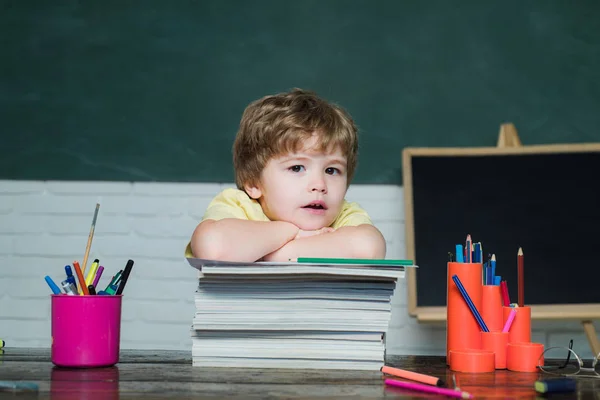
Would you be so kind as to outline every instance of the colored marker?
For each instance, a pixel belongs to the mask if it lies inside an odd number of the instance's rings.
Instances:
[[[61,290],[49,276],[45,276],[45,280],[55,295],[61,294]]]
[[[87,286],[91,285],[96,274],[98,267],[99,263],[99,259],[95,259],[92,264],[88,272],[87,276],[85,280]]]
[[[63,289],[67,295],[78,295],[77,289],[75,288],[73,284],[72,284],[67,280],[65,280],[61,282],[61,287],[62,285]]]
[[[9,391],[14,392],[37,392],[39,388],[38,385],[32,382],[14,381],[0,381],[0,392],[5,392]]]
[[[71,283],[77,288],[77,284],[70,265],[66,265],[65,268],[65,270],[67,277],[68,282]]]
[[[6,342],[4,340],[0,339],[0,348],[3,348],[5,346]]]
[[[93,283],[92,283],[94,287],[97,287],[98,284],[103,272],[104,268],[103,266],[99,266],[99,267],[94,278]]]
[[[571,378],[560,378],[556,379],[553,379],[536,381],[534,385],[535,390],[539,393],[551,393],[568,392],[572,392],[576,390],[576,380]]]
[[[94,286],[90,284],[89,286],[88,284],[88,290],[90,295],[96,295],[95,287]]]
[[[127,263],[123,273],[122,276],[121,281],[118,288],[116,292],[117,295],[121,295],[124,289],[133,266],[134,262],[134,261],[130,259]]]

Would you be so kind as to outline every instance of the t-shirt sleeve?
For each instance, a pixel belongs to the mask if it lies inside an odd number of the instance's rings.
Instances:
[[[219,220],[227,218],[245,219],[249,219],[245,209],[249,206],[250,200],[243,192],[233,189],[226,189],[217,195],[209,204],[205,212],[202,220]]]
[[[368,214],[365,210],[361,208],[359,204],[355,202],[348,202],[344,201],[344,206],[343,204],[342,210],[332,225],[335,229],[346,226],[358,226],[364,224],[374,225],[373,224]]]
[[[267,220],[269,219],[265,216],[259,203],[249,198],[245,192],[231,188],[224,190],[215,197],[209,204],[203,216],[202,221],[207,220],[219,220],[227,218],[243,219],[248,220]],[[193,257],[190,241],[188,243],[185,250],[185,257],[189,258]]]

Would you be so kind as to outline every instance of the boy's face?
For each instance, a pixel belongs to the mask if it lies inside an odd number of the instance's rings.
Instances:
[[[266,165],[261,175],[261,181],[258,187],[247,187],[246,192],[253,198],[258,200],[267,217],[271,220],[286,221],[294,224],[303,230],[314,230],[330,226],[340,212],[347,189],[347,181],[346,158],[338,147],[329,152],[325,153],[314,150],[317,137],[313,136],[299,152],[287,154],[271,159]]]

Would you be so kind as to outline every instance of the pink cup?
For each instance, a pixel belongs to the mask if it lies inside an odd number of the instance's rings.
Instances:
[[[51,295],[51,326],[52,335],[51,358],[55,365],[63,367],[102,367],[111,366],[119,362],[121,313],[122,295],[74,295],[62,295]]]

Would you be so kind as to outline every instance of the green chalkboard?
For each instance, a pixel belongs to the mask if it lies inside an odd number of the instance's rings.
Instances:
[[[139,1],[0,1],[0,133],[0,179],[27,179],[212,182],[232,182],[231,147],[243,108],[255,98],[296,87],[310,89],[347,108],[361,129],[360,156],[355,183],[401,184],[401,152],[404,147],[494,146],[500,124],[509,120],[516,125],[523,144],[600,142],[600,1],[458,1],[336,0],[292,1],[271,0]]]

